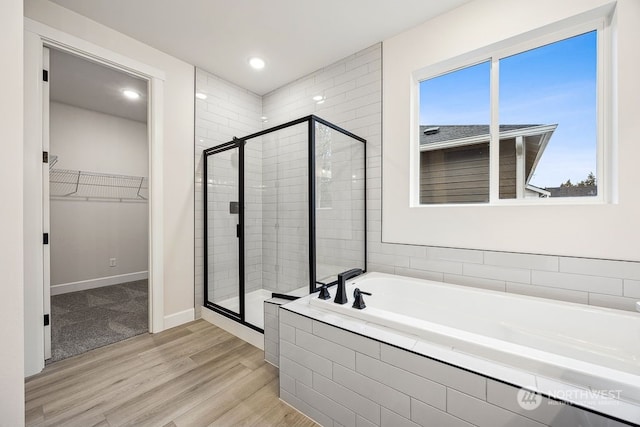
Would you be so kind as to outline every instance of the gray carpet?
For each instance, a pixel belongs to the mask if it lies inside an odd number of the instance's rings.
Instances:
[[[52,357],[46,363],[51,363],[144,333],[148,332],[148,280],[142,280],[127,283],[53,296],[51,297]]]

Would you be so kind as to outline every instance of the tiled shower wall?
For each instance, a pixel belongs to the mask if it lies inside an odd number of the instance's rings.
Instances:
[[[496,290],[629,310],[634,310],[635,301],[640,300],[640,263],[555,256],[432,247],[383,243],[381,239],[381,165],[382,89],[382,45],[377,44],[268,94],[263,97],[263,114],[269,118],[270,126],[310,114],[315,114],[367,139],[368,267],[370,271],[386,272]],[[316,104],[311,98],[316,95],[327,97],[323,104]]]
[[[348,269],[364,265],[364,150],[364,143],[318,123],[316,130],[315,164],[316,170],[316,279],[323,282],[335,280],[337,274]]]
[[[264,193],[263,218],[263,289],[284,293],[309,285],[308,258],[308,172],[308,147],[307,124],[299,124],[262,136],[264,153],[263,162],[264,173],[263,177]]]

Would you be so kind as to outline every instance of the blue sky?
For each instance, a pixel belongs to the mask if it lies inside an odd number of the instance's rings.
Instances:
[[[532,179],[530,183],[542,187],[554,187],[569,179],[575,183],[585,178],[590,171],[596,173],[596,32],[594,31],[500,60],[499,112],[501,124],[558,124]],[[490,104],[489,86],[490,64],[486,62],[425,81],[420,84],[420,123],[426,125],[489,124]]]

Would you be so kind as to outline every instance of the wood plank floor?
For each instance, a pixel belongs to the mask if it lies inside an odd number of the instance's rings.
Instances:
[[[26,426],[165,426],[169,427],[192,426],[318,426],[313,422],[278,399],[278,370],[263,360],[263,352],[202,319],[157,334],[145,334],[49,365],[43,372],[26,380]]]

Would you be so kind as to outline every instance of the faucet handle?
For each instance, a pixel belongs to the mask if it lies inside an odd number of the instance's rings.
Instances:
[[[363,298],[363,295],[367,295],[371,296],[372,294],[368,292],[361,291],[359,288],[355,288],[354,293],[354,302],[352,306],[352,307],[358,309],[362,309],[366,308],[366,305]]]
[[[318,298],[324,300],[332,298],[328,290],[327,284],[325,284],[320,287],[320,290]]]

